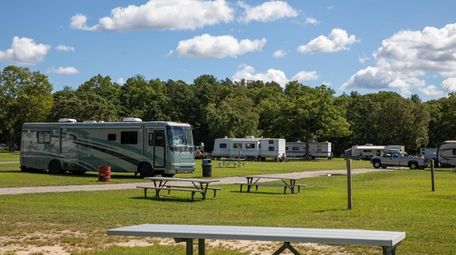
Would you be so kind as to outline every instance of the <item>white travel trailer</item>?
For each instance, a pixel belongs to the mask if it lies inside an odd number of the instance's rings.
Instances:
[[[225,157],[232,158],[245,158],[251,160],[264,160],[267,158],[272,158],[276,160],[283,159],[285,156],[285,139],[277,138],[257,138],[253,137],[239,138],[219,138],[215,139],[214,144],[214,149],[212,153],[212,157],[217,158]]]
[[[25,123],[22,128],[20,162],[21,170],[36,169],[43,170],[47,169],[52,173],[60,173],[66,171],[77,173],[83,173],[88,170],[95,170],[101,165],[109,165],[113,171],[124,171],[138,173],[143,177],[158,174],[169,176],[179,173],[193,172],[195,168],[193,149],[193,141],[192,130],[190,124],[160,121],[143,121],[133,118],[127,118],[122,122],[77,122],[72,119],[62,119],[58,122],[48,123]]]
[[[316,142],[312,143],[309,143],[309,153],[311,158],[327,158],[329,159],[333,157],[332,150],[331,146],[332,147],[330,142]],[[306,144],[303,142],[298,142],[287,142],[286,145],[286,152],[287,158],[294,158],[292,157],[300,158],[300,157],[304,158],[306,155]]]
[[[362,159],[369,160],[373,157],[382,155],[386,148],[386,146],[378,145],[367,144],[365,145],[356,145],[352,146],[352,148],[345,151],[347,156],[352,158],[355,159]]]
[[[437,156],[439,164],[444,167],[456,166],[456,140],[450,140],[443,142],[443,143],[438,149]]]

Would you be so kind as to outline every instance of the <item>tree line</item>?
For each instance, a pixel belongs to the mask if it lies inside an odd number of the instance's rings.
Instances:
[[[324,85],[310,87],[294,81],[290,82],[283,88],[275,82],[251,81],[242,80],[237,82],[226,79],[218,79],[211,75],[201,75],[190,84],[180,80],[171,80],[147,79],[140,75],[129,78],[123,85],[115,82],[108,76],[96,75],[76,88],[65,87],[61,90],[52,93],[52,85],[44,74],[21,67],[7,65],[0,74],[0,142],[7,143],[10,149],[20,144],[21,125],[26,122],[56,121],[61,118],[74,118],[79,121],[88,120],[118,121],[126,117],[136,117],[146,120],[164,120],[190,123],[193,128],[194,140],[196,145],[204,143],[208,151],[212,150],[214,139],[221,137],[235,137],[256,136],[285,138],[289,141],[329,141],[333,143],[333,150],[336,156],[353,145],[370,143],[382,145],[395,144],[405,145],[407,150],[413,153],[423,146],[436,147],[445,140],[455,139],[456,118],[456,94],[454,93],[440,99],[423,102],[416,94],[407,99],[394,92],[381,92],[362,95],[356,92],[336,96],[334,90]]]

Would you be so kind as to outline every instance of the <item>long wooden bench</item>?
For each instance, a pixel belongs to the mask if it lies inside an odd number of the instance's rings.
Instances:
[[[249,240],[274,241],[283,242],[283,245],[272,255],[277,255],[288,249],[292,253],[296,255],[301,254],[291,244],[291,242],[300,243],[346,244],[357,245],[372,245],[381,246],[384,255],[396,255],[397,248],[405,237],[405,232],[379,231],[351,229],[334,229],[300,228],[268,227],[236,226],[196,225],[147,224],[143,224],[107,230],[109,235],[141,236],[160,237],[167,237],[174,238],[176,242],[186,242],[186,255],[193,255],[193,243],[194,239],[198,239],[198,255],[205,255],[205,239],[240,240]]]
[[[164,190],[169,192],[168,193],[169,195],[171,191],[180,191],[191,192],[191,198],[193,202],[195,194],[195,193],[199,193],[202,194],[204,200],[205,198],[205,194],[204,194],[206,191],[202,189],[199,189],[188,186],[172,186],[170,185],[158,187],[151,185],[140,185],[135,187],[144,189],[144,197],[147,198],[147,193],[148,189],[155,190],[155,198],[158,199],[160,198],[160,191]],[[214,198],[216,197],[216,193],[218,190],[222,190],[222,188],[220,188],[208,187],[207,190],[213,190],[214,192]]]
[[[248,187],[255,187],[255,191],[258,191],[258,187],[260,186],[269,187],[282,187],[284,190],[284,194],[286,194],[287,189],[297,188],[297,192],[298,194],[301,190],[301,187],[306,187],[306,185],[304,184],[299,184],[289,185],[283,184],[265,183],[251,183],[253,184],[246,183],[242,183],[238,182],[240,183],[233,183],[236,185],[240,185],[240,192],[243,192],[243,187],[244,185]],[[250,192],[250,189],[247,189],[248,192]]]

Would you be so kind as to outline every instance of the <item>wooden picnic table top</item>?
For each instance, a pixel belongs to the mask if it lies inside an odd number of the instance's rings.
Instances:
[[[160,224],[143,224],[107,230],[109,235],[151,236],[156,237],[186,238],[195,239],[221,239],[244,240],[276,241],[293,242],[306,242],[336,244],[360,244],[377,245],[391,247],[400,243],[405,237],[405,232],[380,231],[348,229],[328,229],[306,228],[270,227],[234,226],[198,225],[182,225]]]
[[[153,181],[168,181],[185,182],[189,182],[206,183],[210,183],[217,182],[220,180],[214,179],[207,179],[189,178],[184,178],[166,177],[161,177],[156,176],[152,177],[145,177],[144,179],[150,180]]]
[[[244,176],[245,178],[256,179],[268,179],[285,180],[298,180],[303,178],[294,177],[282,176],[276,176],[258,175],[250,175],[248,176]]]

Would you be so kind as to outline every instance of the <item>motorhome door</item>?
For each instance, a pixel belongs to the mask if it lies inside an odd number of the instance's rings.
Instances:
[[[156,168],[164,168],[165,166],[165,155],[166,157],[165,151],[166,145],[165,134],[164,130],[151,129],[147,129],[148,140],[147,147],[147,153],[153,160],[153,167]]]

